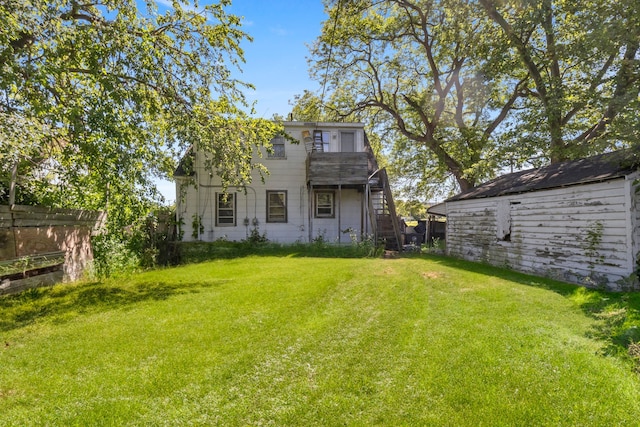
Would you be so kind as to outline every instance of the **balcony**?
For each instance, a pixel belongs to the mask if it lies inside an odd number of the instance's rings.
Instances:
[[[306,160],[307,182],[315,186],[320,185],[366,185],[369,172],[369,154],[365,152],[310,152]]]

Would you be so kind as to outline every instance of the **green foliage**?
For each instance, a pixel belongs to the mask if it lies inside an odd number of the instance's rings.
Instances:
[[[410,200],[396,199],[395,202],[396,212],[399,216],[404,217],[409,217],[415,220],[424,219],[427,215],[427,206],[425,202],[418,200]]]
[[[172,209],[161,208],[154,211],[118,233],[114,232],[100,234],[92,238],[92,245],[94,256],[93,271],[89,273],[95,278],[124,277],[140,269],[145,269],[175,263],[175,258],[173,242],[175,241],[175,213]]]
[[[553,161],[577,158],[634,142],[638,132],[638,122],[629,117],[636,110],[640,88],[638,61],[640,50],[640,9],[637,1],[591,0],[578,3],[548,0],[526,7],[490,0],[481,0],[485,11],[507,42],[501,53],[511,56],[512,70],[498,70],[516,78],[523,78],[522,94],[514,110],[508,138],[518,135]]]
[[[440,198],[460,189],[465,190],[508,167],[536,166],[542,163],[580,157],[627,145],[640,134],[636,112],[640,85],[638,61],[640,30],[638,1],[599,0],[576,2],[549,0],[536,3],[450,0],[433,2],[419,0],[349,1],[325,0],[330,19],[323,24],[322,34],[312,48],[312,74],[330,88],[329,102],[342,116],[357,113],[369,116],[370,131],[381,134],[389,157],[396,187],[406,198],[415,198],[417,194]]]
[[[585,234],[585,255],[591,259],[590,266],[591,269],[595,268],[595,265],[600,264],[604,261],[604,257],[598,252],[602,241],[604,229],[604,225],[601,219],[588,224]]]
[[[201,235],[204,233],[204,225],[202,222],[201,216],[196,213],[192,215],[192,238],[196,240],[200,240]]]
[[[267,243],[269,241],[266,235],[266,232],[262,234],[261,235],[257,227],[255,227],[251,229],[250,234],[243,242],[244,243],[252,246],[255,245]]]
[[[108,234],[100,234],[92,238],[92,246],[94,257],[93,266],[93,270],[90,274],[97,278],[118,277],[124,277],[139,269],[141,261],[140,254],[136,253],[129,244],[129,240],[125,236],[112,233]]]
[[[218,168],[224,181],[246,180],[254,166],[250,157],[253,147],[268,142],[278,126],[266,120],[251,118],[246,111],[250,109],[241,90],[253,88],[230,77],[230,70],[239,66],[244,59],[240,44],[249,38],[240,28],[240,18],[226,13],[227,0],[205,6],[187,1],[174,1],[169,8],[153,0],[142,1],[120,0],[91,2],[30,0],[10,0],[0,3],[0,128],[0,137],[6,142],[0,150],[0,178],[3,188],[9,187],[7,169],[19,162],[20,201],[33,201],[52,206],[107,210],[110,230],[116,230],[147,214],[159,196],[153,184],[155,178],[171,176],[176,159],[189,145],[198,144],[210,152],[209,165]]]
[[[211,242],[178,242],[174,243],[176,250],[176,260],[184,264],[207,261],[215,259],[228,259],[244,257],[253,255],[270,256],[322,257],[353,258],[379,257],[383,251],[382,247],[375,245],[372,238],[365,238],[360,241],[354,240],[351,244],[345,245],[334,244],[329,242],[321,235],[309,244],[304,243],[282,244],[268,241],[265,234],[260,234],[256,231],[255,236],[253,232],[245,241],[237,242],[222,240]]]
[[[447,258],[351,259],[297,257],[295,249],[286,256],[252,256],[147,272],[124,279],[57,286],[0,298],[0,394],[0,424],[15,425],[327,425],[521,425],[594,426],[635,425],[640,411],[640,378],[632,374],[624,356],[603,356],[600,351],[610,337],[593,335],[600,321],[593,316],[618,302],[628,317],[639,305],[632,293],[615,300],[604,293]]]

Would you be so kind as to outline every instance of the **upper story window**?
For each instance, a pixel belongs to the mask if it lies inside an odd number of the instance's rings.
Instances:
[[[267,201],[267,221],[272,223],[276,222],[285,223],[287,222],[287,191],[266,191]]]
[[[216,193],[216,226],[236,226],[236,203],[235,194],[231,193],[226,194],[224,193]]]
[[[340,133],[340,141],[341,145],[340,150],[342,152],[356,152],[355,141],[355,132],[351,131],[344,131]]]
[[[275,137],[271,141],[272,149],[267,152],[268,158],[286,158],[285,151],[285,140],[284,136],[280,135]]]
[[[314,130],[313,135],[314,140],[313,141],[313,151],[327,152],[329,151],[330,135],[330,131]]]

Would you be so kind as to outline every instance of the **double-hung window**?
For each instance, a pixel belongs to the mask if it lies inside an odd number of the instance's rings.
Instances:
[[[216,193],[216,226],[236,226],[236,199],[235,194],[231,193]]]
[[[315,191],[315,218],[335,218],[334,203],[334,191]]]
[[[285,140],[284,136],[280,135],[275,137],[271,140],[271,144],[272,148],[267,153],[268,158],[286,158],[285,147]]]
[[[287,223],[287,191],[266,191],[267,201],[267,222],[274,223]]]

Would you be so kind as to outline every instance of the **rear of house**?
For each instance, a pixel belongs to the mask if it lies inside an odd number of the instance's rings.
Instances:
[[[385,235],[386,231],[396,229],[387,223],[395,216],[386,173],[379,169],[361,123],[330,123],[284,122],[287,137],[279,136],[272,140],[273,150],[269,153],[265,150],[260,161],[270,172],[263,179],[256,173],[247,185],[225,188],[217,174],[205,167],[204,154],[192,149],[193,167],[188,174],[180,168],[176,172],[177,214],[184,240],[214,241],[221,239],[237,241],[246,239],[253,233],[264,235],[271,241],[286,243],[305,242],[321,239],[329,242],[344,243],[375,236],[393,241],[397,239],[396,233]]]
[[[640,218],[637,189],[638,174],[635,153],[625,152],[612,153],[581,160],[556,164],[542,168],[505,175],[445,201],[447,221],[447,253],[454,256],[589,286],[617,290],[637,289],[638,255],[640,251]]]

